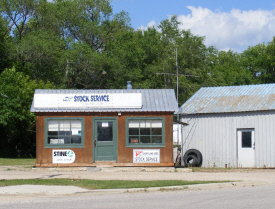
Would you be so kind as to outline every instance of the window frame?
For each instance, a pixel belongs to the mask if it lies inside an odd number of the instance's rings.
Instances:
[[[84,133],[84,117],[45,117],[44,134],[44,144],[45,148],[84,148],[84,138],[85,140]],[[50,121],[51,120],[81,120],[81,143],[77,144],[49,144],[48,141],[48,121]]]
[[[165,147],[165,117],[126,117],[126,124],[125,128],[126,136],[126,147],[161,147]],[[160,143],[129,143],[129,121],[131,120],[139,120],[137,121],[144,120],[161,120],[162,122],[162,142]],[[150,132],[150,137],[151,139],[152,135]],[[139,136],[140,138],[140,134],[139,132]]]

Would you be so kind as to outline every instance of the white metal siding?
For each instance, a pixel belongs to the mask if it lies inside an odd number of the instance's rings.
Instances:
[[[219,114],[210,114],[188,115],[182,116],[181,121],[190,124],[187,126],[182,126],[182,147],[183,155],[189,149],[197,149],[203,154],[203,167],[225,167],[225,163],[229,167],[237,167],[237,129],[255,129],[255,167],[275,167],[275,132],[274,128],[275,120],[275,111],[259,111],[257,112],[229,113]]]

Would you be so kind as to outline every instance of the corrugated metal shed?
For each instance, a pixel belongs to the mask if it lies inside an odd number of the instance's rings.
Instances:
[[[69,108],[55,109],[46,108],[40,109],[34,107],[33,103],[30,110],[32,112],[173,112],[178,111],[178,104],[176,99],[174,89],[134,89],[128,90],[124,89],[102,90],[67,90],[39,89],[35,90],[35,94],[80,94],[78,93],[85,94],[89,94],[106,93],[110,94],[119,93],[123,94],[124,93],[142,93],[142,108],[89,108],[81,109]]]
[[[197,92],[186,102],[181,106],[179,112],[182,114],[213,113],[218,113],[241,112],[253,111],[270,110],[275,110],[275,84],[261,84],[259,85],[233,86],[219,87],[203,87]]]

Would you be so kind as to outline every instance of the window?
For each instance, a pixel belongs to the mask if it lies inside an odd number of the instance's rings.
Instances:
[[[45,121],[45,147],[84,147],[84,133],[83,128],[84,130],[84,124],[83,126],[84,119],[82,118],[46,118]]]
[[[242,134],[242,148],[251,148],[252,146],[252,142],[251,131],[243,131]]]
[[[126,145],[129,147],[164,147],[165,145],[165,139],[164,141],[165,131],[164,118],[143,118],[137,117],[139,118],[126,118]]]

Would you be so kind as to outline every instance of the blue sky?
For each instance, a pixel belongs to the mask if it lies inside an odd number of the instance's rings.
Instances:
[[[275,34],[275,0],[191,0],[112,0],[111,4],[113,8],[113,12],[117,13],[123,10],[129,13],[131,20],[132,27],[136,29],[146,29],[146,27],[156,25],[164,19],[169,18],[170,15],[177,14],[181,23],[180,28],[183,29],[190,29],[193,34],[207,37],[206,38],[204,43],[208,46],[212,45],[221,50],[228,50],[230,49],[237,52],[241,52],[249,46],[253,46],[257,44],[270,42]]]

